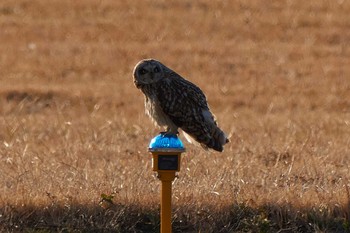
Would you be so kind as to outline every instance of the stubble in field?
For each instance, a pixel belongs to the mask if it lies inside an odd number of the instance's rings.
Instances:
[[[181,2],[133,1],[15,1],[4,0],[0,4],[0,113],[0,222],[3,230],[39,229],[64,231],[109,230],[136,232],[156,231],[158,225],[159,181],[153,175],[147,150],[148,143],[159,131],[144,114],[142,94],[133,86],[131,75],[133,66],[142,58],[155,57],[203,89],[221,127],[232,136],[223,153],[208,152],[187,143],[179,178],[174,182],[173,204],[174,230],[180,232],[285,231],[349,231],[349,212],[350,84],[349,77],[350,5],[345,1],[326,2],[284,1],[239,1],[233,2],[215,1]]]

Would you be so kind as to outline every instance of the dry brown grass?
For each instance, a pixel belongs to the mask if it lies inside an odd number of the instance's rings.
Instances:
[[[131,70],[138,60],[148,57],[157,58],[200,86],[208,96],[209,102],[223,129],[231,134],[231,143],[226,146],[224,153],[209,153],[187,143],[179,179],[174,182],[174,231],[179,232],[218,232],[251,231],[276,232],[349,231],[350,213],[349,172],[350,140],[350,49],[350,3],[346,1],[174,1],[84,1],[54,0],[50,1],[2,0],[0,4],[0,127],[0,230],[5,231],[97,231],[152,232],[158,229],[159,182],[153,175],[147,150],[148,143],[158,132],[144,114],[142,94],[132,85]],[[102,193],[115,195],[109,208],[99,206]]]

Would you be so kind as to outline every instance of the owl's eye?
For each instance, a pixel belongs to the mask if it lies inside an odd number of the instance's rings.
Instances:
[[[160,72],[160,69],[157,67],[155,67],[153,71],[156,73]]]
[[[142,68],[139,70],[139,74],[142,75],[147,73],[147,70],[146,70]]]

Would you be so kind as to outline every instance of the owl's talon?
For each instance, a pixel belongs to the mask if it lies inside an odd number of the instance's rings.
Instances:
[[[164,131],[166,132],[162,132],[160,133],[164,136],[172,136],[177,137],[179,133],[177,130],[175,135],[174,133],[169,131]]]

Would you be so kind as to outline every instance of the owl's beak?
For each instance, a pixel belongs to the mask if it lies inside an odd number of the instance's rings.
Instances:
[[[136,80],[134,80],[134,84],[139,90],[141,87],[143,85]]]

